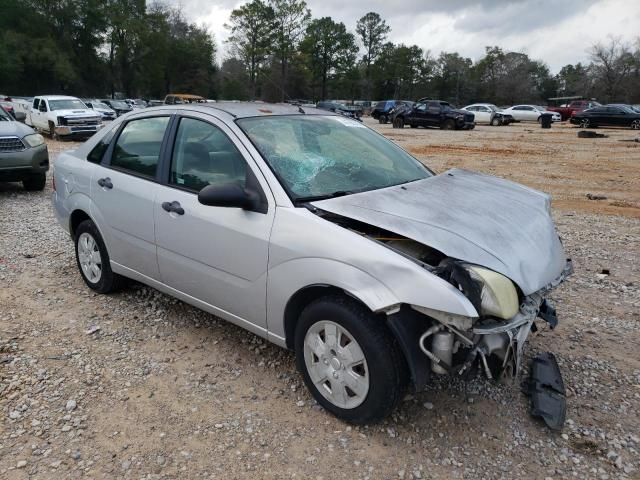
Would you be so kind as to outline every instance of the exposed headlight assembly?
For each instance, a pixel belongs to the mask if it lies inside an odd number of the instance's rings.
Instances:
[[[468,266],[467,270],[473,279],[481,283],[482,287],[481,296],[481,314],[484,316],[491,316],[503,319],[510,319],[518,313],[519,309],[519,301],[516,289],[512,281],[506,277],[489,269],[477,266]]]
[[[31,134],[24,137],[23,136],[23,141],[31,148],[39,146],[45,143],[44,137],[42,135],[38,134]]]

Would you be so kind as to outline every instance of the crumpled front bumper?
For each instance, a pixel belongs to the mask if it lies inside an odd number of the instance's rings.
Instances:
[[[526,297],[520,307],[520,311],[512,318],[505,322],[485,323],[474,327],[472,331],[474,335],[484,336],[506,334],[509,340],[509,347],[515,355],[515,375],[516,379],[521,369],[524,345],[530,333],[532,325],[536,318],[540,318],[547,322],[553,329],[558,322],[553,304],[545,298],[548,293],[555,288],[574,272],[571,259],[567,259],[565,267],[559,276],[546,286],[534,293]]]
[[[500,373],[501,377],[510,377],[516,381],[521,370],[524,347],[536,318],[541,318],[553,327],[558,323],[552,303],[544,297],[574,272],[571,260],[567,260],[565,267],[559,276],[547,285],[525,298],[518,313],[508,321],[490,320],[473,324],[462,322],[456,316],[438,315],[431,315],[426,311],[419,312],[408,306],[387,317],[388,325],[394,333],[407,360],[415,390],[420,391],[425,388],[432,373],[443,373],[442,363],[434,359],[434,353],[426,348],[424,344],[425,335],[430,336],[439,332],[453,334],[455,340],[465,352],[464,361],[455,365],[445,366],[448,374],[461,376],[477,362],[489,378],[495,378],[487,358],[493,355],[501,360]],[[425,315],[433,320],[432,324],[425,324]]]

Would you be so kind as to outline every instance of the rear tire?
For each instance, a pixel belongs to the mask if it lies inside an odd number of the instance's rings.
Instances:
[[[96,226],[92,220],[85,220],[76,228],[74,241],[77,265],[81,275],[88,287],[97,292],[103,294],[114,292],[122,288],[126,282],[125,278],[111,271],[109,256],[103,240]]]
[[[42,173],[33,174],[22,180],[23,187],[27,191],[41,191],[45,188],[46,182],[46,174]]]
[[[357,424],[364,424],[379,421],[391,413],[403,396],[408,382],[407,367],[396,340],[383,321],[353,299],[338,294],[318,299],[307,306],[300,316],[295,335],[296,362],[312,395],[324,408],[342,420]]]
[[[631,124],[631,128],[635,130],[640,130],[640,120],[633,120]]]
[[[383,115],[385,114],[381,115],[380,115],[379,119],[379,123],[382,124],[386,124],[388,123],[388,119],[387,115]]]

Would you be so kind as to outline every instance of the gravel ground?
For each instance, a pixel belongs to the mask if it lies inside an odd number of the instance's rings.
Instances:
[[[88,291],[77,272],[71,242],[56,223],[49,203],[50,187],[43,193],[26,193],[16,183],[0,185],[0,479],[51,478],[389,479],[640,478],[640,291],[640,221],[636,212],[639,150],[634,150],[635,160],[611,194],[604,179],[593,193],[613,195],[622,207],[585,200],[580,190],[593,190],[593,158],[606,158],[617,144],[589,141],[589,153],[574,157],[565,152],[565,162],[585,174],[574,176],[554,175],[558,159],[552,155],[539,156],[523,170],[531,145],[513,147],[513,137],[535,128],[517,125],[501,128],[479,127],[471,132],[393,131],[385,125],[378,128],[440,170],[455,164],[517,178],[562,198],[554,213],[567,250],[574,260],[576,274],[552,294],[561,319],[555,332],[544,328],[530,339],[529,357],[542,350],[556,353],[568,391],[568,419],[563,433],[553,433],[528,414],[527,401],[516,386],[495,384],[480,378],[464,384],[440,379],[426,392],[408,396],[392,417],[380,424],[354,428],[325,413],[311,398],[296,371],[292,354],[269,344],[255,336],[142,285],[134,284],[122,293],[103,297]],[[527,138],[540,150],[559,150],[575,138],[575,130],[554,127],[552,136]],[[503,158],[493,162],[491,149],[512,150],[513,170]],[[56,153],[74,144],[49,142],[54,162]],[[616,179],[618,166],[612,164],[610,175]],[[482,147],[485,136],[492,139],[490,147]],[[468,151],[487,148],[486,156]],[[611,135],[630,135],[624,131],[612,131]]]

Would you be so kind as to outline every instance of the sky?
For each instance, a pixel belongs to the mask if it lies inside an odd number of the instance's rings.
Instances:
[[[391,28],[388,40],[396,43],[415,44],[437,56],[441,51],[456,52],[475,61],[482,57],[486,46],[498,45],[506,50],[526,53],[534,59],[545,61],[555,74],[566,64],[589,61],[588,48],[596,42],[606,42],[611,35],[631,44],[640,36],[640,0],[634,0],[415,0],[306,0],[314,18],[329,16],[344,23],[353,33],[358,19],[370,10],[379,13]],[[164,0],[168,4],[181,5],[188,19],[208,28],[215,36],[219,51],[219,60],[226,56],[225,42],[230,32],[223,26],[228,20],[231,10],[247,0]]]

